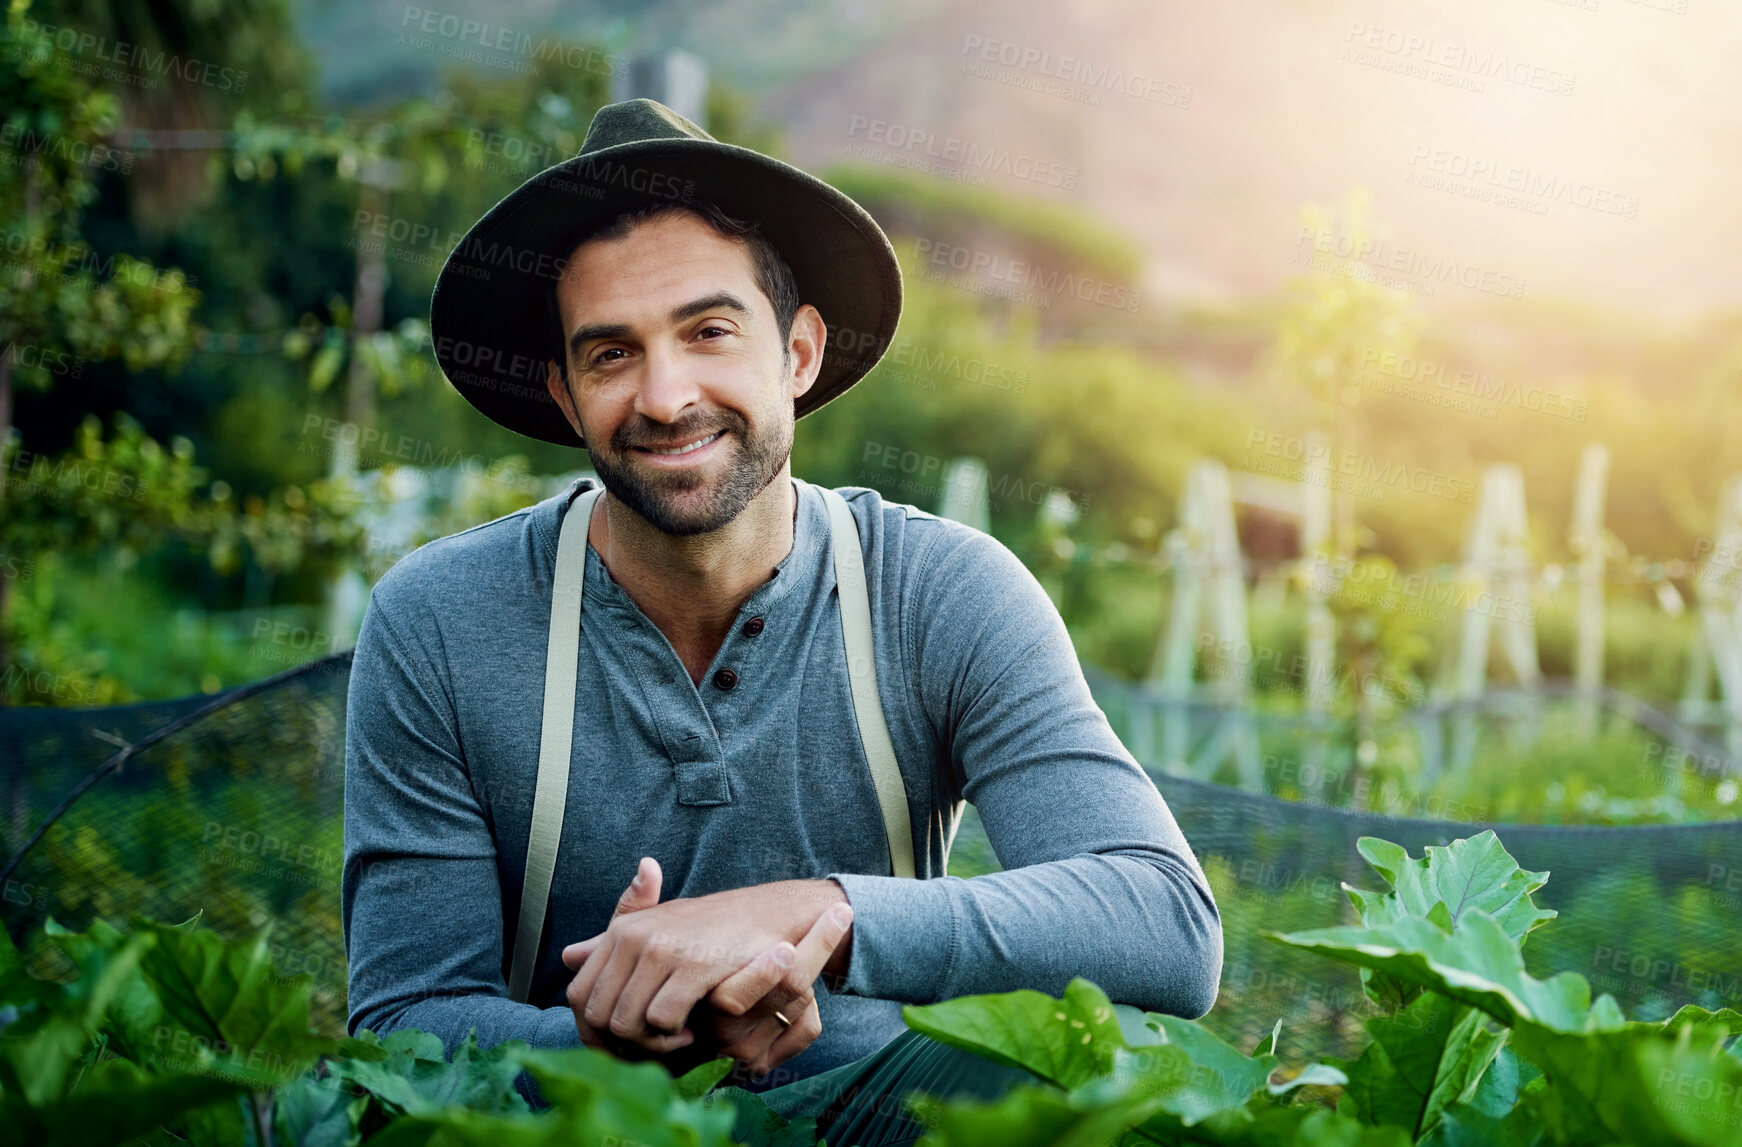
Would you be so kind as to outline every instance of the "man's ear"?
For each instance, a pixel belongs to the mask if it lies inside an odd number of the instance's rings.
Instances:
[[[795,314],[787,346],[791,372],[789,377],[795,399],[807,392],[814,383],[820,371],[823,355],[826,348],[827,332],[819,311],[812,304],[802,304]]]
[[[584,445],[585,439],[577,409],[563,373],[555,360],[547,360],[547,389],[564,416]]]

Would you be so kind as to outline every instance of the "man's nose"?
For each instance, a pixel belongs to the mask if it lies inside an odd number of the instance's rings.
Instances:
[[[698,365],[670,346],[659,344],[648,348],[641,384],[636,397],[635,411],[652,421],[666,423],[674,422],[686,407],[701,399]]]

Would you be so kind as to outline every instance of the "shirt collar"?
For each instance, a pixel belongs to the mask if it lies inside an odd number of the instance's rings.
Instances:
[[[792,549],[776,566],[771,577],[754,590],[741,609],[752,616],[778,607],[794,593],[801,594],[818,583],[819,567],[829,554],[830,532],[827,510],[820,492],[811,483],[792,477],[797,505]],[[583,608],[594,605],[639,613],[639,608],[609,573],[595,549],[589,543]],[[550,561],[554,564],[555,541],[562,514],[567,512],[567,493],[549,502],[552,512],[547,528],[539,531],[547,536]],[[833,584],[832,564],[828,576],[821,584],[824,589]]]

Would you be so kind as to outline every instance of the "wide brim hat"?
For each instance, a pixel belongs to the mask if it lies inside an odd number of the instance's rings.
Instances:
[[[842,394],[872,368],[894,337],[903,290],[895,252],[877,222],[850,197],[798,168],[753,150],[720,142],[690,120],[652,99],[635,99],[605,106],[596,113],[577,156],[530,178],[481,218],[450,253],[434,287],[430,322],[436,358],[448,380],[474,407],[498,424],[534,439],[570,446],[584,446],[547,391],[546,362],[564,360],[550,300],[568,256],[583,237],[612,217],[650,202],[712,202],[729,215],[755,222],[794,272],[799,302],[816,306],[829,333],[814,386],[795,400],[795,417],[802,417]]]

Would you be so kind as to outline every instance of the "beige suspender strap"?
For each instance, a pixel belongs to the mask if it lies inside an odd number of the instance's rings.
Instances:
[[[546,671],[539,764],[529,836],[526,869],[509,985],[510,997],[519,1002],[528,1001],[534,966],[538,955],[564,817],[571,758],[588,528],[592,509],[603,487],[596,487],[576,496],[562,520],[556,557]]]
[[[845,500],[833,489],[817,486],[828,506],[841,616],[855,716],[883,814],[894,876],[916,877],[907,795],[882,709],[873,654],[873,638],[864,565],[857,524]]]

